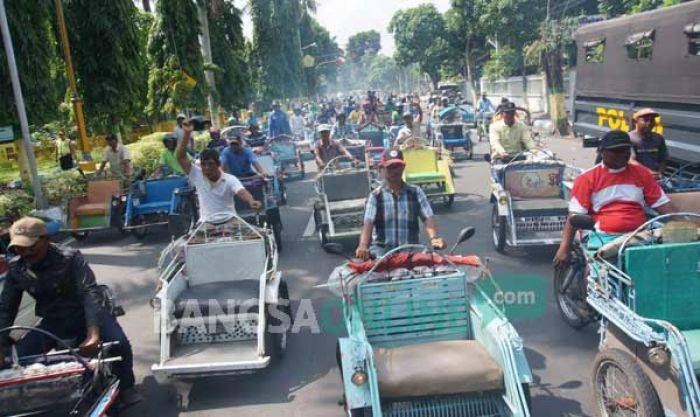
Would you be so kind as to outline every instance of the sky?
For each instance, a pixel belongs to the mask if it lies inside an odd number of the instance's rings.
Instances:
[[[445,12],[449,7],[450,0],[317,0],[318,4],[316,18],[335,38],[341,48],[345,48],[348,38],[358,32],[374,29],[381,34],[382,53],[386,55],[392,55],[394,51],[394,44],[392,35],[387,32],[387,28],[394,13],[399,10],[416,6],[423,3],[433,3],[440,12]],[[250,18],[247,14],[244,18],[244,32],[249,39],[251,37],[252,29]],[[236,0],[235,4],[240,8],[246,4],[248,0]]]

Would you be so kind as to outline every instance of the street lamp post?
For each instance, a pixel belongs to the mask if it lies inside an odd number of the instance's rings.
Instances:
[[[0,0],[0,30],[2,34],[4,48],[6,52],[10,76],[23,139],[22,144],[28,163],[35,200],[35,205],[39,208],[45,208],[46,204],[37,171],[36,162],[30,136],[25,106],[18,72],[15,59],[13,46],[7,18],[4,0]]]

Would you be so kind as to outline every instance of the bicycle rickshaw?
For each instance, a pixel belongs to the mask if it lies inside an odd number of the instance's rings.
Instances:
[[[118,407],[119,381],[111,372],[111,363],[122,358],[108,356],[109,350],[113,343],[104,343],[94,358],[83,357],[65,341],[50,332],[39,328],[23,326],[13,326],[0,330],[3,335],[10,332],[39,332],[46,338],[51,340],[59,347],[47,353],[22,357],[18,356],[14,346],[10,355],[10,366],[6,369],[0,364],[0,411],[3,415],[26,416],[30,415],[73,416],[95,417],[117,415]]]
[[[124,199],[122,195],[122,188],[121,181],[116,179],[98,179],[87,182],[85,194],[68,198],[67,209],[63,214],[61,221],[63,225],[62,231],[70,232],[75,239],[82,240],[86,238],[90,232],[112,229],[117,229],[123,232],[124,220]]]
[[[404,180],[408,183],[420,186],[423,190],[430,201],[440,200],[448,207],[452,206],[456,194],[452,174],[450,168],[451,159],[440,156],[440,148],[420,145],[412,145],[403,149],[403,155],[405,163],[404,176]]]
[[[259,227],[263,227],[266,225],[271,228],[276,242],[277,249],[281,252],[282,248],[282,231],[283,227],[279,207],[275,190],[275,178],[256,176],[247,178],[239,178],[244,187],[249,191],[254,198],[262,203],[262,213],[257,212],[237,197],[234,197],[237,214],[250,223],[254,224]]]
[[[462,122],[451,123],[447,122],[435,126],[435,139],[438,141],[447,149],[454,160],[466,160],[471,159],[473,152],[473,144],[470,135],[468,126]],[[462,148],[464,152],[460,153],[456,152],[456,148]]]
[[[287,285],[277,269],[278,255],[275,240],[268,230],[251,225],[238,216],[225,213],[199,223],[186,237],[168,246],[161,256],[162,264],[159,290],[154,300],[154,317],[160,340],[160,360],[151,367],[158,382],[173,382],[177,390],[179,407],[184,409],[188,408],[190,388],[197,379],[205,377],[247,374],[263,369],[280,360],[285,350],[289,326],[285,326],[281,316],[291,318]]]
[[[273,157],[274,164],[283,175],[285,179],[303,179],[305,176],[305,167],[296,143],[290,135],[281,135],[269,141],[269,147]]]
[[[568,165],[547,152],[541,151],[537,154],[522,152],[512,157],[504,158],[510,162],[491,165],[491,197],[492,209],[491,222],[493,243],[498,252],[504,252],[507,247],[556,245],[560,242],[563,229],[568,213],[567,191],[564,186],[564,182],[572,180],[581,170]]]
[[[170,232],[175,236],[180,236],[190,229],[196,222],[198,214],[194,188],[189,185],[185,176],[169,176],[168,177],[135,181],[130,188],[126,201],[124,230],[132,231],[138,239],[142,239],[152,226],[167,225]]]
[[[524,353],[522,340],[501,310],[488,296],[489,286],[497,286],[477,256],[442,255],[428,251],[424,245],[404,245],[391,251],[376,261],[346,263],[336,268],[330,276],[327,287],[341,298],[347,336],[338,339],[337,354],[343,386],[343,402],[348,416],[392,417],[397,416],[529,416],[531,371]],[[460,242],[473,235],[474,228],[467,228],[460,233]],[[342,249],[331,245],[329,251],[342,253]]]
[[[586,267],[587,303],[600,317],[601,339],[592,374],[597,408],[600,416],[635,415],[642,417],[673,416],[700,416],[700,388],[697,377],[700,372],[700,305],[695,301],[700,285],[698,226],[700,214],[688,212],[658,216],[648,221],[633,232],[622,236],[608,235],[594,231],[592,217],[582,215],[572,216],[570,222],[575,228],[589,230],[588,238],[580,245]]]
[[[365,202],[371,190],[369,173],[367,169],[355,167],[345,168],[339,167],[343,163],[348,163],[350,159],[345,156],[340,156],[329,161],[317,177],[316,184],[317,200],[314,205],[314,219],[320,242],[323,246],[330,241],[342,238],[359,236],[363,225]]]

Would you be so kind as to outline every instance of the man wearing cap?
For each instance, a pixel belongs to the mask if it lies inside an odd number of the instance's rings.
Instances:
[[[215,149],[220,150],[228,146],[228,142],[223,138],[221,137],[221,133],[219,129],[215,127],[209,128],[210,140],[207,145],[207,149]]]
[[[499,107],[502,119],[491,124],[489,131],[489,140],[491,148],[491,159],[495,162],[503,162],[503,160],[514,156],[523,151],[533,151],[535,147],[529,132],[525,124],[515,119],[516,105],[512,102],[506,102]]]
[[[633,120],[635,127],[629,134],[632,144],[634,152],[633,158],[638,162],[648,168],[656,178],[663,173],[667,164],[668,152],[664,137],[653,130],[656,125],[656,118],[660,115],[651,108],[646,108],[634,113]]]
[[[380,166],[384,179],[383,184],[371,192],[366,202],[363,226],[355,256],[361,259],[368,259],[371,255],[380,256],[387,251],[404,244],[419,244],[419,220],[424,222],[424,228],[432,246],[437,249],[443,249],[446,244],[445,240],[437,235],[437,231],[432,209],[426,196],[421,187],[403,182],[403,173],[405,165],[402,152],[395,149],[389,149],[382,155]]]
[[[220,158],[223,171],[238,178],[244,178],[259,175],[268,177],[270,175],[258,161],[253,152],[248,148],[243,147],[242,139],[237,135],[229,139],[228,147],[221,152]]]
[[[222,171],[219,153],[214,149],[206,149],[200,153],[199,164],[191,162],[185,151],[185,143],[191,135],[189,123],[184,122],[183,127],[185,134],[182,141],[178,143],[175,154],[179,164],[187,174],[189,182],[196,188],[199,205],[199,215],[200,219],[206,220],[219,213],[228,213],[235,214],[234,196],[238,196],[253,209],[258,210],[262,207],[261,203],[255,200],[236,177]]]
[[[37,327],[66,340],[74,339],[78,341],[81,355],[90,357],[98,352],[101,342],[119,342],[111,350],[115,356],[121,356],[121,360],[113,363],[113,370],[120,382],[120,396],[122,408],[142,400],[141,395],[134,389],[133,357],[131,346],[127,337],[114,316],[104,309],[104,297],[96,282],[94,273],[78,250],[53,244],[48,240],[46,224],[38,218],[25,217],[15,222],[10,229],[10,251],[17,255],[9,262],[9,270],[0,298],[0,328],[11,326],[15,320],[24,292],[29,293],[35,300],[35,314],[42,319]],[[54,341],[37,332],[30,332],[17,343],[18,355],[25,356],[40,354],[56,346]],[[6,333],[0,337],[0,369],[5,362],[2,346],[11,341]]]
[[[174,134],[168,133],[163,138],[163,143],[165,147],[161,154],[156,171],[156,174],[161,175],[173,174],[180,175],[185,175],[185,173],[178,162],[174,152],[177,144],[177,138]]]
[[[292,133],[287,115],[281,109],[279,102],[275,101],[272,104],[272,110],[268,117],[268,133],[267,135],[269,139],[273,139],[280,135],[291,135]]]
[[[632,232],[646,221],[645,206],[649,206],[660,214],[666,214],[674,211],[672,204],[648,169],[639,164],[630,163],[632,144],[628,133],[618,130],[614,130],[605,134],[601,141],[600,150],[602,162],[578,176],[574,182],[569,207],[569,214],[588,214],[593,216],[597,230],[609,234],[622,234]],[[567,221],[564,227],[561,243],[554,259],[555,265],[562,267],[567,264],[574,234],[572,226]]]
[[[355,165],[359,163],[345,147],[333,139],[331,139],[331,129],[329,125],[320,125],[317,129],[320,138],[316,143],[314,151],[316,164],[319,170],[325,167],[328,162],[339,156],[346,156],[352,160]]]

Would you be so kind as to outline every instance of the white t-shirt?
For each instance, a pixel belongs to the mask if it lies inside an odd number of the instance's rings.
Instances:
[[[294,134],[299,134],[299,135],[303,133],[305,122],[303,117],[299,115],[292,115],[289,120],[291,129]]]
[[[404,125],[404,127],[403,125],[399,131],[398,130],[397,136],[395,141],[397,145],[401,145],[403,144],[408,140],[414,137],[414,133],[411,129]]]
[[[200,219],[205,220],[210,218],[214,215],[220,213],[236,213],[234,201],[234,197],[240,190],[244,188],[240,181],[234,176],[223,172],[218,181],[213,183],[203,175],[202,169],[198,164],[193,162],[188,176],[190,183],[196,187],[199,204]]]
[[[119,143],[115,152],[109,145],[104,150],[102,160],[104,162],[108,162],[110,166],[110,170],[113,175],[119,176],[124,174],[122,171],[122,163],[127,160],[131,160],[131,156],[129,151],[123,144]]]

